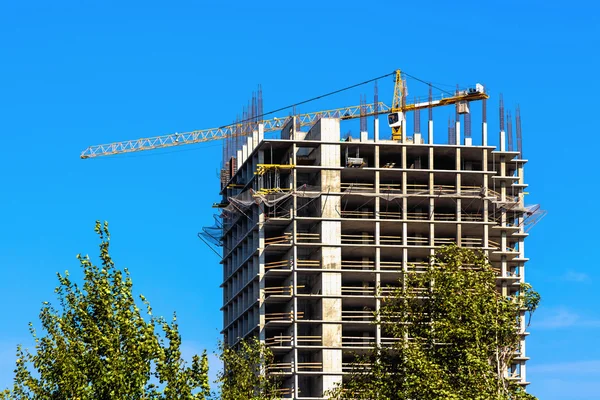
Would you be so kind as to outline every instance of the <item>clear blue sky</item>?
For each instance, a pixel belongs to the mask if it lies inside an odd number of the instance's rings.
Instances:
[[[534,316],[528,343],[530,391],[544,399],[595,399],[600,397],[600,312],[597,285],[600,281],[595,250],[597,243],[597,149],[600,144],[595,121],[599,83],[600,11],[595,2],[512,1],[414,2],[319,2],[310,0],[296,3],[231,2],[207,6],[204,1],[127,1],[4,1],[0,7],[0,169],[1,173],[0,206],[0,388],[10,384],[16,343],[30,344],[26,323],[36,320],[42,301],[53,300],[56,271],[78,271],[76,253],[96,254],[95,219],[109,220],[113,235],[113,253],[118,266],[130,268],[136,291],[147,296],[158,315],[178,312],[186,353],[214,348],[221,325],[220,266],[216,257],[195,236],[202,226],[212,224],[212,203],[217,201],[220,143],[190,146],[183,151],[161,151],[83,161],[78,153],[88,145],[222,125],[235,117],[260,82],[263,86],[267,111],[401,68],[414,76],[447,85],[483,82],[494,96],[503,91],[507,107],[521,106],[530,203],[541,203],[550,214],[533,229],[526,243],[527,277],[543,295],[542,307]],[[305,111],[358,103],[359,93],[373,94],[371,86],[300,108]],[[497,143],[497,96],[489,104],[490,133]],[[391,80],[380,81],[382,100],[390,102]],[[409,81],[411,95],[425,94],[427,89]],[[445,130],[445,115],[435,126]]]

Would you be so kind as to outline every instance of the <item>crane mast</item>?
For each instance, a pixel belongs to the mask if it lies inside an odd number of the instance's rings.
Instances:
[[[405,122],[403,111],[403,107],[405,104],[405,86],[401,74],[401,70],[397,69],[395,75],[395,83],[393,99],[391,113],[397,113],[398,120],[391,124],[390,125],[392,129],[392,140],[402,140],[402,126]]]
[[[405,112],[455,104],[465,104],[468,102],[490,98],[479,83],[474,89],[469,89],[447,97],[442,97],[424,102],[410,104],[406,104],[405,87],[400,70],[395,70],[395,84],[392,105],[389,106],[382,102],[345,107],[302,114],[286,117],[259,121],[266,133],[280,130],[290,118],[296,118],[296,123],[298,127],[312,126],[319,118],[337,118],[344,120],[373,116],[381,114],[388,114],[388,123],[392,130],[392,140],[402,140],[402,126],[405,122]],[[230,138],[240,135],[242,123],[233,124],[214,128],[135,139],[91,146],[87,148],[80,154],[80,158],[84,159],[180,146]]]

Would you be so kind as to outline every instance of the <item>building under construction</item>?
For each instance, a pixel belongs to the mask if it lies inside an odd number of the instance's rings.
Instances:
[[[223,286],[223,332],[226,344],[233,345],[242,338],[255,336],[272,349],[275,359],[266,372],[282,378],[281,397],[297,399],[320,399],[349,373],[355,354],[394,342],[373,322],[383,298],[396,288],[403,273],[424,271],[437,248],[453,243],[485,252],[497,274],[497,289],[507,296],[515,295],[524,281],[525,262],[524,245],[528,227],[544,214],[538,207],[524,205],[525,188],[520,111],[516,109],[516,150],[513,143],[512,116],[506,118],[501,98],[497,147],[488,144],[486,101],[489,97],[481,84],[434,98],[430,84],[427,101],[407,102],[406,84],[400,71],[395,71],[395,82],[392,106],[379,102],[376,85],[373,104],[361,97],[360,105],[308,114],[293,113],[289,117],[264,120],[261,89],[235,123],[219,128],[180,133],[89,147],[80,156],[84,158],[171,147],[224,138],[220,211],[215,227],[205,229],[200,238],[222,246]],[[521,384],[527,386],[525,342],[526,331],[525,318],[520,316],[521,341],[516,357],[504,373]],[[434,128],[434,109],[451,112],[447,129]],[[361,121],[355,133],[342,134],[341,124]],[[421,111],[429,113],[425,130],[421,131]],[[387,122],[380,133],[379,114],[387,115]],[[472,134],[472,123],[477,121],[476,135]]]
[[[387,116],[392,132],[385,141],[379,133],[378,100],[369,106],[362,99],[357,111],[361,130],[354,136],[341,135],[340,123],[354,115],[351,110],[301,115],[281,120],[277,136],[265,139],[265,125],[253,117],[262,113],[261,107],[248,107],[252,111],[244,115],[247,125],[236,124],[242,131],[225,145],[222,175],[223,329],[226,343],[233,345],[240,339],[253,334],[273,350],[275,360],[267,372],[282,377],[281,397],[297,399],[320,399],[350,371],[354,355],[378,345],[391,344],[394,339],[385,336],[373,320],[382,298],[397,286],[402,273],[424,271],[436,249],[449,244],[484,250],[498,275],[498,287],[504,295],[515,295],[524,279],[524,240],[527,236],[527,219],[535,219],[537,208],[524,206],[524,160],[521,156],[520,114],[516,114],[517,149],[513,149],[511,118],[506,125],[502,105],[498,148],[488,145],[485,92],[479,88],[456,92],[453,97],[470,94],[479,98],[449,102],[453,116],[446,135],[434,130],[432,107],[436,100],[408,105],[402,97],[403,112]],[[521,344],[513,365],[505,373],[526,386],[525,319],[521,316]],[[476,108],[482,114],[474,146],[470,119]],[[421,132],[421,109],[430,111],[425,131]],[[406,120],[413,118],[413,132],[408,134]]]

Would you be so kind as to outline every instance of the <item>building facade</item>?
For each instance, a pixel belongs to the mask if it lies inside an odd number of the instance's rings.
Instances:
[[[505,149],[505,132],[500,132],[500,148],[487,145],[487,123],[482,123],[480,145],[474,145],[471,138],[461,138],[459,121],[454,127],[455,144],[435,144],[431,119],[426,137],[417,133],[400,141],[380,140],[377,120],[371,133],[361,132],[359,138],[342,138],[339,119],[322,118],[305,132],[297,128],[295,119],[288,120],[278,139],[265,139],[260,126],[238,152],[223,185],[223,332],[226,344],[233,345],[241,338],[255,335],[273,350],[275,359],[266,372],[282,377],[281,397],[297,399],[322,399],[324,393],[343,380],[355,354],[370,349],[375,343],[384,345],[392,342],[374,322],[373,312],[379,309],[382,296],[395,287],[403,271],[424,271],[429,256],[438,248],[452,243],[485,251],[498,275],[498,288],[505,296],[515,294],[524,280],[524,256],[525,220],[530,210],[524,203],[524,161],[517,152]],[[521,345],[514,363],[506,373],[526,386],[525,317],[521,316]]]

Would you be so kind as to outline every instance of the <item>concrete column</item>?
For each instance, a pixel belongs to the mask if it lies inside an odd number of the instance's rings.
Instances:
[[[482,152],[483,188],[483,192],[486,198],[490,195],[488,193],[489,185],[489,175],[487,174],[488,168],[488,150],[483,148]],[[485,248],[489,247],[489,224],[488,226],[489,218],[489,200],[483,199],[483,214],[484,228],[483,247]],[[487,256],[489,257],[489,250],[485,250]]]
[[[504,228],[501,233],[500,247],[500,251],[502,252],[506,251],[507,239],[507,233]],[[501,255],[501,273],[503,277],[507,277],[507,259],[506,255]],[[500,176],[505,177],[506,175],[506,156],[502,155],[500,157]],[[506,201],[506,194],[507,190],[506,185],[506,181],[503,179],[501,182],[500,190],[501,196],[501,201],[504,202]],[[508,296],[508,289],[506,281],[503,281],[501,286],[502,296]],[[507,227],[507,215],[505,212],[501,214],[501,226],[505,228]],[[504,135],[504,131],[500,131],[501,143],[501,150],[505,147]]]
[[[488,123],[484,122],[482,124],[482,146],[487,146],[488,141],[487,132],[487,124]]]
[[[434,137],[433,124],[433,120],[429,120],[428,123],[428,144],[434,144]]]
[[[518,166],[517,171],[519,179],[518,182],[520,185],[524,184],[524,171],[523,164],[519,162]],[[523,187],[519,187],[518,197],[519,199],[519,205],[520,207],[524,207],[525,203],[524,202],[524,191]]]
[[[293,323],[292,330],[293,339],[292,344],[293,348],[292,355],[292,366],[294,372],[298,370],[298,339],[297,341],[298,333],[298,299],[297,295],[298,277],[297,267],[298,257],[297,246],[294,244],[292,251],[292,280],[293,291],[292,306]],[[294,385],[293,390],[296,397],[298,397],[298,375],[294,374]],[[296,224],[294,220],[293,237],[296,237]]]
[[[435,216],[435,200],[434,196],[435,190],[434,173],[430,171],[429,176],[429,195],[432,197],[429,197],[429,221],[430,219],[429,228],[429,245],[433,247],[435,244],[435,222],[434,224]],[[431,157],[430,159],[430,169],[433,169],[433,161]],[[432,247],[429,255],[433,255],[435,251]],[[434,149],[430,148],[430,157],[432,156],[433,150]]]
[[[408,212],[407,207],[408,202],[407,197],[402,197],[402,217],[403,221],[402,226],[402,243],[403,247],[402,252],[403,255],[402,260],[403,271],[407,272],[407,262],[408,254],[406,246],[407,246],[408,226],[406,221],[408,216]],[[406,170],[407,166],[407,151],[406,146],[402,146],[402,158],[401,162],[403,171],[402,174],[402,193],[405,194],[407,193],[407,174]]]
[[[378,142],[379,140],[379,120],[380,119],[376,118],[374,120],[374,142]]]
[[[256,130],[252,132],[251,140],[252,138],[252,146],[251,146],[253,150],[256,148],[259,142],[259,134],[258,130]]]
[[[462,216],[462,200],[460,197],[456,199],[456,219],[458,222],[456,231],[457,245],[462,247],[462,224],[460,223]],[[456,176],[456,192],[459,196],[461,193],[461,173],[459,172],[461,169],[461,149],[457,147],[456,152],[456,168],[457,172]],[[457,133],[460,126],[457,123]],[[461,143],[458,140],[457,138],[457,143]]]
[[[375,284],[376,288],[381,287],[381,282],[380,265],[381,261],[380,236],[380,220],[381,200],[379,196],[380,192],[380,171],[375,171],[375,213],[376,217],[375,228],[375,244],[376,244],[374,265],[375,263]],[[376,326],[375,339],[377,345],[381,344],[381,327],[378,323]],[[375,147],[375,166],[380,168],[380,149],[377,144]],[[375,311],[379,312],[381,304],[381,300],[376,297]]]
[[[381,288],[381,276],[380,272],[381,268],[380,266],[381,261],[380,236],[381,238],[380,229],[380,224],[379,220],[380,216],[379,214],[380,210],[380,200],[379,196],[380,190],[380,175],[379,171],[376,171],[375,176],[375,195],[376,193],[375,202],[376,217],[375,228],[375,258],[374,262],[375,270],[375,288]],[[381,342],[381,327],[378,323],[376,326],[375,341],[378,346]],[[376,298],[375,310],[377,313],[380,309],[381,303],[380,298]],[[375,151],[377,159],[379,156],[379,147],[377,145]]]
[[[321,325],[322,333],[322,345],[326,348],[321,351],[322,367],[323,372],[322,385],[323,392],[333,389],[342,379],[342,357],[341,342],[342,332],[341,317],[342,313],[341,284],[342,279],[341,268],[341,222],[337,220],[321,220],[321,240],[324,245],[321,249],[321,268],[329,271],[321,273],[321,292],[324,297],[321,302],[322,319],[327,322]],[[339,170],[321,169],[321,205],[322,219],[339,217],[338,212],[340,208],[340,196],[326,193],[339,193],[341,189],[341,174]],[[320,140],[325,141],[340,142],[339,120],[325,118],[318,121],[313,127]],[[338,167],[340,159],[340,145],[320,144],[320,167]]]
[[[253,141],[253,137],[252,136],[248,136],[250,137],[247,137],[247,147],[248,157],[250,157],[254,149]],[[253,134],[254,136],[254,131]]]
[[[259,268],[259,300],[258,298],[259,306],[259,340],[264,343],[265,339],[265,315],[264,292],[265,284],[264,275],[265,271],[264,267],[265,259],[264,251],[265,245],[265,238],[263,228],[258,230]],[[262,211],[259,215],[259,224],[263,224],[265,219]]]
[[[360,142],[364,142],[363,143],[368,141],[368,132],[366,131],[361,131],[360,134]]]
[[[375,218],[378,219],[380,218],[380,205],[381,203],[379,195],[380,193],[380,173],[379,171],[375,171],[375,185],[374,189],[376,195],[374,200],[375,202],[374,206],[375,210]],[[378,153],[377,149],[375,153]]]
[[[296,196],[292,196],[292,209],[290,213],[292,219],[292,236],[294,243],[292,250],[292,261],[291,259],[292,269],[293,288],[292,295],[292,312],[293,320],[292,331],[293,339],[292,343],[293,349],[291,353],[292,358],[291,362],[294,373],[293,386],[292,391],[295,398],[299,397],[298,384],[298,375],[295,373],[298,369],[298,351],[297,347],[298,325],[298,300],[297,295],[298,273],[297,271],[298,255],[296,243],[297,231],[296,211],[298,203]],[[297,186],[297,171],[292,168],[290,178],[292,187],[294,190]],[[297,145],[294,143],[292,146],[292,160],[293,164],[296,164]],[[264,164],[264,151],[263,153],[263,162]],[[260,127],[263,125],[259,125],[259,133],[260,131]]]
[[[500,131],[500,151],[506,151],[506,144],[505,131]]]
[[[338,270],[334,272],[322,272],[321,277],[322,286],[321,293],[325,296],[333,296],[322,300],[322,319],[327,322],[322,325],[322,345],[328,348],[322,350],[322,364],[323,372],[327,374],[323,376],[323,392],[333,389],[342,379],[342,328],[341,321],[342,311],[341,284],[342,278],[341,271],[341,247],[322,247],[322,265],[323,269]],[[341,234],[340,229],[341,225],[339,221],[322,221],[323,228],[321,232],[324,243],[339,243]]]
[[[454,144],[458,145],[461,145],[461,138],[460,125],[460,121],[458,118],[457,121],[455,123],[456,143]],[[460,119],[460,114],[459,117]]]

